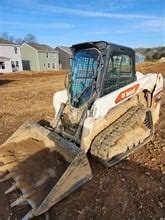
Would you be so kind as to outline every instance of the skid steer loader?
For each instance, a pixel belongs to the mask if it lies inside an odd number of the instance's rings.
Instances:
[[[65,82],[66,89],[56,92],[53,97],[53,105],[55,109],[55,117],[50,124],[41,125],[30,121],[23,124],[0,148],[0,168],[1,182],[13,178],[15,183],[4,193],[9,193],[17,189],[21,190],[22,196],[12,203],[11,207],[18,205],[29,204],[32,208],[22,219],[28,219],[42,214],[48,211],[51,207],[92,178],[92,172],[86,154],[88,152],[96,159],[109,168],[151,140],[154,133],[154,125],[158,121],[163,80],[161,74],[150,74],[144,75],[139,72],[135,73],[135,53],[132,49],[103,41],[97,42],[89,42],[73,45],[72,48],[73,56],[71,60],[71,71]]]

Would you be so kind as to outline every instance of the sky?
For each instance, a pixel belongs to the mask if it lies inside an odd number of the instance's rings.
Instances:
[[[16,38],[24,37],[26,34],[31,33],[35,35],[39,43],[48,44],[53,47],[60,45],[70,46],[77,43],[89,41],[103,40],[136,48],[137,47],[144,47],[165,46],[165,0],[0,0],[0,33],[7,32]]]

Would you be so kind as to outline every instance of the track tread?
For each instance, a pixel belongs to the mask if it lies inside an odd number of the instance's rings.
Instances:
[[[129,143],[127,147],[125,148],[129,150],[134,147],[136,147],[140,142],[141,144],[146,137],[146,136],[150,134],[150,130],[144,122],[145,122],[147,108],[140,104],[132,107],[119,118],[109,126],[96,136],[92,143],[91,150],[91,154],[102,162],[108,161],[113,158],[110,158],[110,153],[108,152],[112,151],[112,147],[117,149],[118,143],[116,143],[120,140],[121,142],[123,137],[123,143],[124,141],[124,135],[127,134],[128,136],[128,132],[130,132],[135,128],[137,128],[141,126],[146,130],[146,134],[145,134],[140,137],[132,144]]]

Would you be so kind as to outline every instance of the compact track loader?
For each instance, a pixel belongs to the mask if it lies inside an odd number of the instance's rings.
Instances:
[[[55,117],[51,123],[43,125],[30,121],[23,124],[0,148],[0,168],[1,182],[13,178],[14,184],[5,192],[6,194],[18,189],[22,192],[22,196],[12,203],[11,207],[18,205],[29,204],[32,208],[23,219],[28,219],[42,214],[48,211],[51,207],[92,178],[92,172],[86,154],[89,151],[93,158],[99,161],[108,167],[112,166],[151,140],[154,134],[154,125],[158,121],[163,80],[161,74],[150,74],[144,75],[135,71],[135,53],[132,49],[103,41],[97,42],[89,42],[73,45],[72,48],[73,56],[71,60],[71,71],[65,82],[66,89],[55,93],[53,99],[53,105],[55,109]]]

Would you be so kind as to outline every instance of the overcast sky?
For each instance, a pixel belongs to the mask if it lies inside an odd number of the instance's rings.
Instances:
[[[87,41],[104,40],[108,41],[133,47],[144,47],[161,46],[165,45],[165,0],[0,0],[0,32],[7,32],[16,38],[23,37],[30,32],[35,35],[40,43],[45,43],[52,46],[61,45],[65,45],[69,46],[75,43]]]

